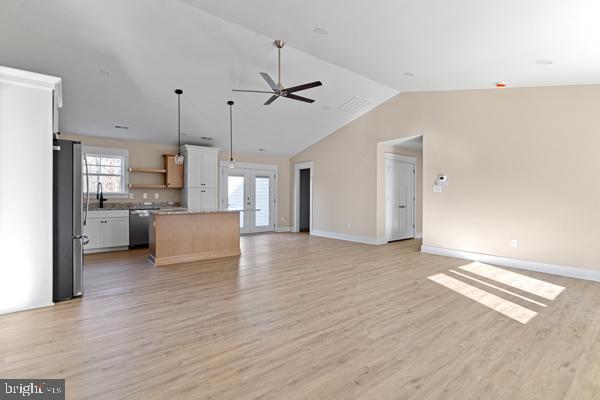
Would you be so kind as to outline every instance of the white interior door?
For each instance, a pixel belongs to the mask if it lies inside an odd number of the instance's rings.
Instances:
[[[386,223],[386,235],[389,241],[406,239],[415,237],[415,163],[408,160],[403,160],[399,158],[386,157],[386,211],[385,215]]]
[[[275,230],[275,217],[274,213],[275,197],[274,185],[275,177],[274,171],[260,170],[254,170],[239,168],[230,169],[226,168],[224,172],[223,190],[222,194],[223,204],[223,208],[240,211],[240,231],[242,234],[249,233],[266,232]]]

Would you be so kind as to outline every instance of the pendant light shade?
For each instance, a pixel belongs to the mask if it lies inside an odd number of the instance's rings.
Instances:
[[[231,100],[226,103],[229,105],[230,127],[230,159],[228,165],[229,168],[235,168],[235,162],[233,156],[233,140],[232,119],[232,107],[235,103]]]
[[[177,94],[178,102],[178,148],[177,153],[175,157],[175,164],[182,165],[184,162],[184,158],[182,154],[181,153],[181,115],[180,102],[180,98],[184,91],[180,89],[176,89],[175,92]]]

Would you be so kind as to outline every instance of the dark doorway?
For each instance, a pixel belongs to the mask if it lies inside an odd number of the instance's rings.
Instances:
[[[308,169],[300,169],[299,190],[299,232],[305,232],[310,230],[310,196],[311,198],[310,189],[310,176],[311,170],[307,168]]]

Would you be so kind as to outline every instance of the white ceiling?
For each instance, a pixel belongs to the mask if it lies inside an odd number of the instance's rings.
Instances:
[[[505,81],[510,86],[532,86],[600,83],[600,23],[600,0],[379,0],[372,2],[357,0],[299,1],[295,0],[253,0],[250,7],[247,0],[183,0],[207,11],[267,35],[285,37],[294,47],[363,75],[401,91],[442,90],[490,88],[498,81]],[[314,28],[323,29],[329,33],[324,36],[313,33]],[[538,60],[553,60],[553,65],[539,65]],[[412,73],[415,77],[405,76],[404,72]]]
[[[62,132],[176,144],[177,121],[175,88],[182,88],[182,132],[187,133],[182,142],[205,143],[229,149],[229,120],[227,100],[234,99],[234,151],[256,154],[259,148],[267,149],[267,154],[292,155],[324,137],[363,113],[395,95],[397,91],[363,76],[302,52],[290,46],[284,47],[282,81],[289,86],[319,80],[325,85],[301,93],[317,100],[313,105],[281,98],[269,106],[262,106],[270,95],[233,93],[232,88],[268,89],[258,72],[265,71],[275,77],[277,70],[277,51],[271,38],[212,15],[179,1],[155,0],[1,0],[0,5],[0,65],[63,77],[64,107],[59,118]],[[354,96],[359,96],[373,101],[362,112],[351,114],[336,108]],[[129,130],[114,129],[114,125],[128,125]],[[202,136],[215,138],[212,142],[202,141]]]
[[[256,152],[258,148],[267,148],[271,154],[292,155],[401,91],[491,88],[497,80],[512,86],[528,86],[600,83],[600,23],[600,1],[594,0],[379,0],[375,2],[356,0],[303,1],[291,0],[53,0],[1,0],[0,5],[0,64],[63,77],[65,106],[61,116],[61,128],[64,132],[175,143],[176,99],[172,92],[177,86],[184,89],[182,130],[190,135],[184,141],[198,142],[201,136],[214,137],[215,146],[228,147],[227,99],[235,100],[235,147],[242,152]],[[270,108],[262,105],[268,95],[231,93],[231,88],[266,88],[258,74],[261,70],[276,75],[276,50],[272,45],[273,39],[284,39],[288,43],[283,53],[283,80],[288,86],[320,79],[325,85],[303,93],[318,100],[312,105],[279,98]],[[373,100],[369,107],[354,115],[336,108],[354,96]],[[113,129],[116,124],[130,126],[128,131]],[[539,65],[536,60],[552,60],[553,65]],[[314,28],[326,29],[328,35],[315,34]]]

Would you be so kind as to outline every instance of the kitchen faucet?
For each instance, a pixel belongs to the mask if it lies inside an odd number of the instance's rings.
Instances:
[[[96,199],[99,200],[99,208],[104,208],[104,203],[106,200],[107,199],[103,197],[103,190],[102,183],[98,181],[96,195]]]

